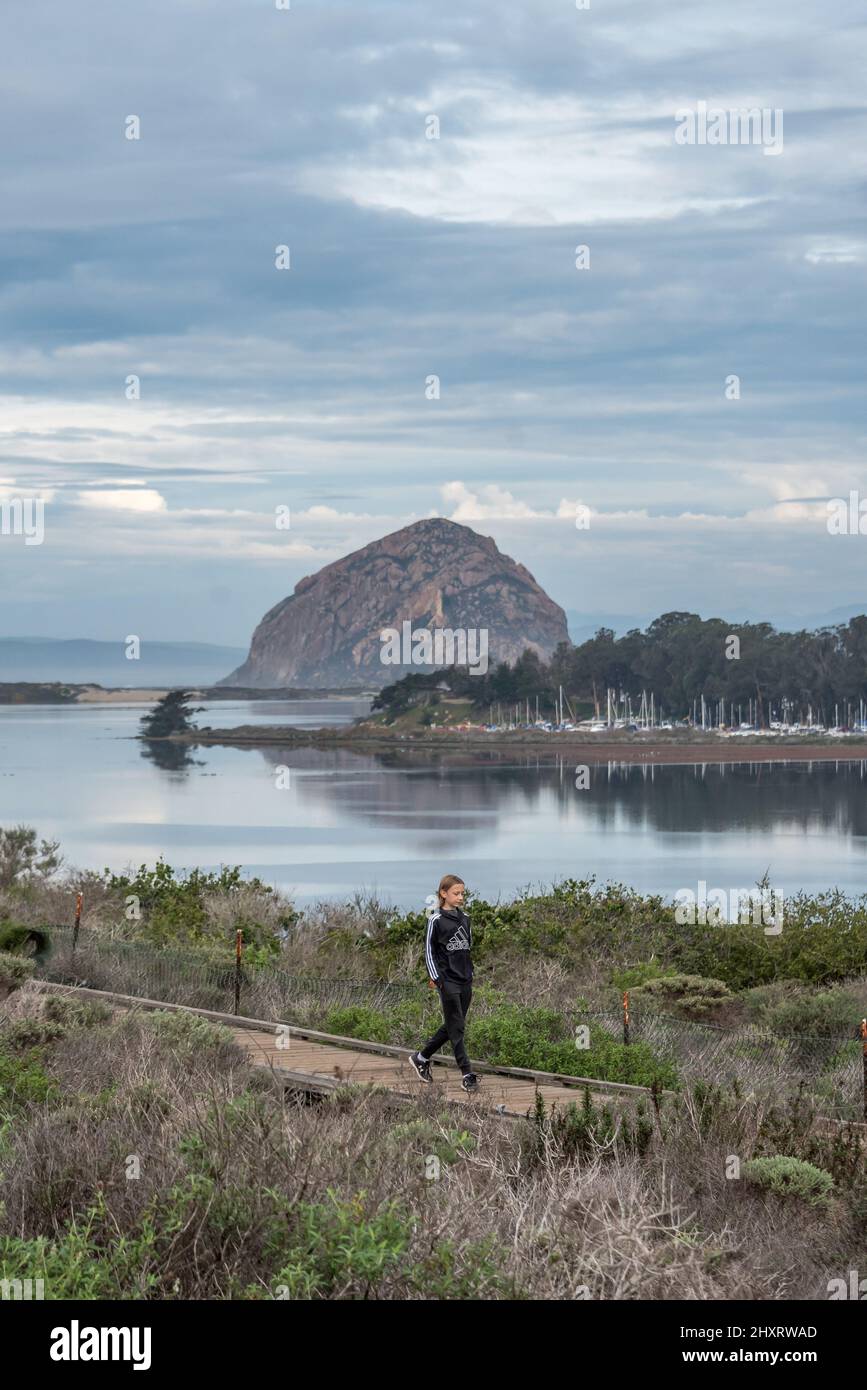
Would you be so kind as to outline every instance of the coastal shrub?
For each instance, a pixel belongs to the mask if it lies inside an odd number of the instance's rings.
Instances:
[[[109,1005],[99,1000],[81,999],[59,994],[48,994],[44,996],[42,1011],[43,1018],[66,1025],[68,1029],[93,1027],[110,1021],[114,1014]]]
[[[472,921],[474,962],[482,966],[497,959],[534,957],[573,960],[591,953],[606,959],[626,955],[633,961],[638,954],[654,951],[656,941],[664,939],[664,929],[651,923],[669,918],[674,926],[674,909],[657,896],[645,897],[618,883],[599,888],[592,877],[585,880],[566,879],[557,882],[544,893],[524,888],[509,902],[490,903],[469,890],[466,905]],[[356,943],[385,976],[409,947],[416,947],[419,979],[425,975],[423,945],[427,917],[425,911],[394,916],[384,926]]]
[[[274,915],[272,900],[278,898],[273,888],[257,879],[244,880],[240,866],[224,867],[217,873],[198,870],[177,874],[172,866],[160,858],[152,869],[143,864],[134,875],[115,874],[106,868],[103,881],[106,889],[127,899],[134,898],[142,915],[139,935],[159,945],[183,943],[195,944],[207,939],[234,945],[235,929],[241,929],[245,945],[263,948],[276,956],[280,948],[280,932],[292,925],[295,915],[289,907]],[[227,918],[226,911],[214,911],[214,900],[233,903],[238,910]],[[256,911],[257,902],[263,907],[260,913]]]
[[[34,963],[29,959],[0,950],[0,1000],[29,981],[33,976],[35,969]]]
[[[649,961],[643,962],[621,969],[614,970],[611,975],[611,982],[618,991],[635,990],[650,982],[672,976],[676,973],[672,966],[664,967],[659,960],[654,959]]]
[[[646,1043],[623,1044],[600,1027],[590,1024],[590,1047],[577,1049],[574,1031],[563,1014],[551,1009],[511,1004],[493,991],[480,992],[490,1011],[469,1015],[466,1028],[466,1047],[475,1060],[496,1066],[516,1067],[644,1085],[676,1086],[677,1072],[673,1062],[657,1057]],[[398,1046],[419,1046],[421,1025],[432,1032],[439,1025],[432,1015],[422,1016],[403,1005],[388,1011],[378,1011],[361,1006],[332,1010],[325,1019],[325,1031]]]
[[[293,1215],[292,1239],[283,1255],[283,1263],[272,1277],[272,1288],[281,1297],[296,1299],[326,1297],[339,1290],[345,1293],[351,1288],[355,1297],[375,1297],[390,1276],[396,1276],[410,1244],[412,1233],[411,1214],[394,1200],[372,1211],[366,1210],[365,1194],[361,1193],[347,1200],[330,1193],[326,1202],[301,1204]]]
[[[303,1203],[294,1210],[290,1224],[291,1234],[282,1255],[282,1262],[267,1282],[269,1287],[248,1286],[243,1295],[250,1298],[277,1297],[282,1299],[343,1298],[381,1298],[417,1294],[427,1299],[448,1300],[508,1295],[512,1284],[499,1269],[496,1240],[489,1238],[469,1242],[461,1248],[449,1239],[439,1238],[431,1248],[412,1258],[417,1216],[401,1200],[393,1199],[376,1207],[366,1191],[344,1197],[330,1190],[325,1201]]]
[[[37,1015],[32,1015],[14,1019],[0,1025],[0,1045],[10,1049],[25,1049],[55,1041],[65,1036],[68,1030],[65,1024]]]
[[[780,1197],[800,1199],[812,1206],[826,1206],[834,1188],[834,1181],[830,1173],[803,1160],[788,1156],[777,1155],[747,1160],[742,1169],[743,1177],[750,1183],[764,1191]]]
[[[826,984],[862,973],[867,955],[867,894],[852,900],[836,889],[811,897],[801,893],[785,900],[781,933],[769,936],[763,927],[745,923],[716,924],[706,923],[689,924],[667,931],[661,950],[662,956],[684,973],[711,975],[738,991],[783,980],[798,981],[807,984]]]
[[[234,1045],[233,1036],[229,1028],[193,1014],[163,1010],[157,1010],[143,1016],[146,1027],[174,1052],[181,1055],[185,1053],[200,1055],[222,1050],[228,1045]]]
[[[627,1045],[611,1036],[603,1027],[589,1023],[589,1047],[576,1047],[576,1036],[563,1016],[550,1009],[505,1005],[488,1015],[467,1019],[466,1042],[471,1056],[490,1065],[514,1067],[647,1086],[655,1084],[668,1088],[677,1085],[677,1071],[673,1062],[656,1056],[646,1043],[637,1042]]]
[[[422,1117],[392,1126],[387,1133],[387,1147],[403,1152],[411,1150],[421,1158],[434,1155],[444,1164],[453,1164],[464,1154],[476,1148],[477,1140],[465,1129],[456,1127],[451,1116],[445,1113],[436,1120]]]
[[[826,1131],[816,1125],[817,1109],[816,1097],[806,1095],[802,1086],[764,1113],[757,1130],[754,1157],[772,1157],[781,1153],[803,1160],[829,1173],[838,1187],[850,1189],[862,1187],[867,1194],[867,1172],[865,1168],[861,1134],[857,1123],[842,1124]]]
[[[818,1036],[843,1038],[854,1035],[858,1020],[851,995],[838,989],[811,993],[805,990],[769,1005],[764,1014],[764,1024],[775,1032],[786,1035],[803,1034],[813,1038]]]
[[[609,1102],[594,1106],[589,1087],[584,1087],[581,1105],[573,1101],[566,1106],[557,1106],[548,1111],[542,1094],[537,1091],[531,1121],[530,1158],[538,1163],[551,1153],[561,1161],[570,1162],[577,1158],[592,1156],[601,1149],[612,1159],[629,1153],[641,1157],[648,1151],[655,1128],[643,1101],[639,1101],[634,1110],[626,1109],[616,1116]]]
[[[57,1094],[57,1086],[53,1079],[44,1069],[42,1055],[39,1049],[33,1049],[23,1056],[0,1045],[0,1126],[11,1118],[22,1108],[30,1104],[44,1104]]]
[[[732,992],[724,982],[718,979],[682,974],[672,974],[664,977],[649,980],[632,991],[632,1003],[637,1006],[649,1006],[687,1018],[706,1018],[733,1000]]]
[[[83,1230],[75,1226],[56,1241],[40,1236],[27,1240],[11,1234],[0,1235],[0,1281],[42,1281],[41,1295],[48,1301],[119,1299],[129,1294],[118,1281],[116,1269],[92,1240],[85,1220]]]
[[[330,1010],[324,1021],[323,1031],[339,1036],[357,1038],[384,1044],[391,1043],[392,1030],[390,1021],[386,1014],[363,1005],[358,1005]]]

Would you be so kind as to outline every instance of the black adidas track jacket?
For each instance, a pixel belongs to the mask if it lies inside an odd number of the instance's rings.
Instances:
[[[429,916],[426,929],[425,948],[426,965],[431,979],[438,985],[448,983],[466,985],[474,978],[471,956],[472,934],[468,916],[459,909],[434,909]]]

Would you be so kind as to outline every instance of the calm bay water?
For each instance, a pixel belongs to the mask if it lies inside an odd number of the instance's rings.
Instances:
[[[574,758],[492,752],[484,757],[285,749],[198,748],[193,766],[174,770],[158,766],[134,739],[142,706],[0,707],[0,824],[27,823],[57,840],[70,864],[118,870],[163,856],[177,868],[241,863],[247,871],[292,892],[300,903],[321,898],[344,899],[363,889],[401,906],[420,906],[443,872],[456,871],[485,896],[509,896],[516,888],[569,876],[615,880],[668,896],[703,879],[710,888],[750,888],[768,869],[775,888],[816,891],[835,886],[855,895],[867,887],[867,766],[864,762],[647,768],[618,765],[591,767],[589,789],[576,790]],[[197,719],[202,725],[299,724],[307,727],[347,722],[368,707],[359,701],[213,702]]]

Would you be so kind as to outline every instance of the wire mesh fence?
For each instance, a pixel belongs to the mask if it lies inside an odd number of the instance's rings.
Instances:
[[[436,1018],[438,1000],[417,984],[296,976],[272,967],[252,968],[242,965],[238,976],[232,963],[195,961],[182,951],[115,939],[83,930],[75,938],[72,927],[54,927],[51,953],[37,965],[37,974],[47,980],[108,991],[313,1028],[323,1027],[332,1011],[357,1006],[376,1011],[390,1010],[411,999],[422,1006],[425,1017]],[[760,1026],[725,1028],[654,1012],[630,1011],[629,1042],[647,1044],[656,1057],[672,1061],[683,1080],[740,1086],[744,1094],[759,1091],[769,1095],[802,1086],[825,1115],[840,1119],[861,1120],[864,1104],[862,1045],[855,1029],[849,1037],[778,1034]],[[616,1010],[596,1009],[563,1013],[569,1031],[585,1023],[602,1029],[622,1041],[624,1016]],[[575,1074],[581,1075],[580,1060],[576,1060]]]
[[[851,1035],[779,1034],[759,1025],[726,1028],[658,1013],[630,1010],[629,1024],[630,1041],[646,1043],[657,1057],[670,1059],[684,1078],[718,1085],[739,1085],[745,1095],[758,1090],[768,1094],[802,1086],[825,1115],[842,1119],[864,1119],[864,1093],[862,1045],[854,1021]],[[623,1039],[623,1013],[616,1011],[588,1011],[569,1015],[574,1025],[595,1023],[616,1038]]]
[[[310,1026],[326,1011],[360,1004],[373,1009],[384,1009],[418,994],[417,986],[398,983],[298,976],[270,967],[250,968],[242,964],[237,981],[235,966],[230,963],[193,961],[183,952],[153,947],[146,943],[122,941],[82,931],[74,945],[72,928],[52,928],[53,949],[36,973],[47,980],[229,1013],[235,1012],[236,981],[239,985],[239,1012],[246,1016]]]

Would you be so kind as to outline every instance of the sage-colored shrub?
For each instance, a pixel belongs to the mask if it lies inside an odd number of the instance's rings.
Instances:
[[[732,991],[723,981],[698,975],[684,974],[674,974],[648,980],[631,991],[632,1004],[637,1008],[643,1005],[686,1018],[702,1018],[712,1014],[722,1006],[733,1001]]]
[[[826,1206],[834,1190],[834,1181],[830,1173],[806,1161],[788,1156],[777,1155],[750,1159],[743,1167],[743,1176],[749,1183],[776,1196],[799,1199],[815,1207]]]

